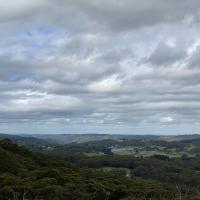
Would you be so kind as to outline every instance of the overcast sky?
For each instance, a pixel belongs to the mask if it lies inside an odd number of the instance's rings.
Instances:
[[[0,0],[0,132],[13,133],[89,133],[146,134],[183,134],[200,133],[200,0],[75,0],[12,0],[11,2]]]

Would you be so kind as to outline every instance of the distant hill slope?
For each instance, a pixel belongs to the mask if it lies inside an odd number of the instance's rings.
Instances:
[[[186,135],[168,136],[148,135],[124,135],[104,134],[36,134],[38,135],[34,134],[36,135],[32,135],[32,137],[44,140],[52,144],[63,145],[73,143],[82,143],[95,141],[104,140],[112,140],[116,141],[127,140],[157,140],[176,141],[185,140],[196,139],[200,139],[200,135]]]
[[[176,141],[189,140],[200,139],[200,134],[193,134],[189,135],[182,135],[168,136],[161,136],[160,139],[168,141]]]
[[[105,134],[40,134],[36,135],[37,134],[31,136],[34,137],[48,141],[50,143],[56,143],[60,145],[63,145],[73,143],[82,143],[94,141],[103,140],[112,140],[119,141],[125,139],[139,139],[152,140],[156,140],[160,139],[160,136],[146,135],[123,135]]]
[[[200,139],[200,135],[196,134],[197,135],[185,135],[169,136],[147,135],[125,135],[103,134],[35,134],[31,135],[25,134],[17,135],[6,134],[0,133],[0,139],[4,139],[7,138],[18,144],[29,146],[29,147],[34,146],[39,147],[51,145],[63,145],[73,143],[83,143],[95,141],[110,140],[116,141],[129,140],[138,140],[155,141],[157,140],[174,141],[191,140],[196,139]]]
[[[26,135],[20,136],[22,135],[16,135],[6,134],[0,133],[0,140],[5,139],[10,139],[11,141],[20,145],[24,145],[30,147],[35,147],[40,148],[38,147],[47,146],[51,144],[49,143],[45,140],[40,139],[35,137],[29,136],[24,136]]]
[[[10,140],[2,140],[0,143],[0,200],[34,200],[38,199],[43,200],[102,200],[106,199],[113,200],[126,200],[123,198],[138,200],[144,197],[148,200],[152,199],[156,200],[165,199],[174,200],[176,196],[176,192],[174,188],[169,185],[156,181],[145,180],[140,178],[128,179],[130,178],[116,176],[115,178],[107,173],[83,168],[77,167],[71,164],[61,160],[52,160],[46,156],[30,152],[30,151],[25,148],[12,143]]]

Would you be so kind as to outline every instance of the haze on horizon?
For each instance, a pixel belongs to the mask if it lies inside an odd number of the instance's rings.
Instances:
[[[112,0],[108,1],[102,0],[15,0],[11,2],[0,0],[0,132],[9,133],[91,133],[144,134],[192,134],[199,133],[200,99],[200,40],[199,36],[200,30],[200,0],[139,0]]]

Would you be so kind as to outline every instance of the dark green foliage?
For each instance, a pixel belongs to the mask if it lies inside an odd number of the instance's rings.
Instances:
[[[94,142],[93,145],[89,144],[85,147],[74,144],[70,145],[66,151],[60,147],[52,151],[48,152],[48,155],[33,153],[25,148],[12,143],[10,140],[2,140],[0,143],[0,200],[179,200],[181,195],[182,200],[196,200],[200,199],[200,195],[199,191],[200,185],[200,157],[192,158],[185,157],[179,158],[171,158],[161,155],[155,155],[149,158],[135,158],[131,156],[108,155],[89,157],[81,153],[82,148],[89,151],[105,150],[109,155],[108,147],[121,144],[118,141],[115,145],[112,141],[107,141],[105,145],[100,145],[99,142]],[[163,145],[167,145],[167,142],[157,141],[152,141]],[[102,167],[111,167],[109,171],[101,170]],[[134,141],[124,141],[129,144]],[[128,176],[126,169],[131,173]],[[176,143],[177,148],[181,148],[182,145],[178,146]],[[141,140],[138,145],[143,144]]]
[[[119,200],[130,196],[135,198],[144,197],[149,200],[153,198],[157,200],[165,197],[172,200],[176,197],[176,191],[174,187],[170,187],[164,184],[153,181],[146,181],[139,178],[129,179],[131,178],[126,178],[118,172],[117,175],[95,170],[77,167],[65,161],[58,159],[53,159],[37,153],[32,153],[26,149],[15,144],[8,140],[2,140],[0,143],[0,199],[3,200],[76,200],[102,200],[106,199],[113,200]]]

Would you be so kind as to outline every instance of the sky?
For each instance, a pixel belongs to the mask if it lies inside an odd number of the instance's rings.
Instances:
[[[99,133],[122,134],[193,134],[200,133],[200,0],[194,0],[102,0],[15,0],[11,2],[0,0],[0,132],[7,133],[25,133],[29,134],[44,133]]]

